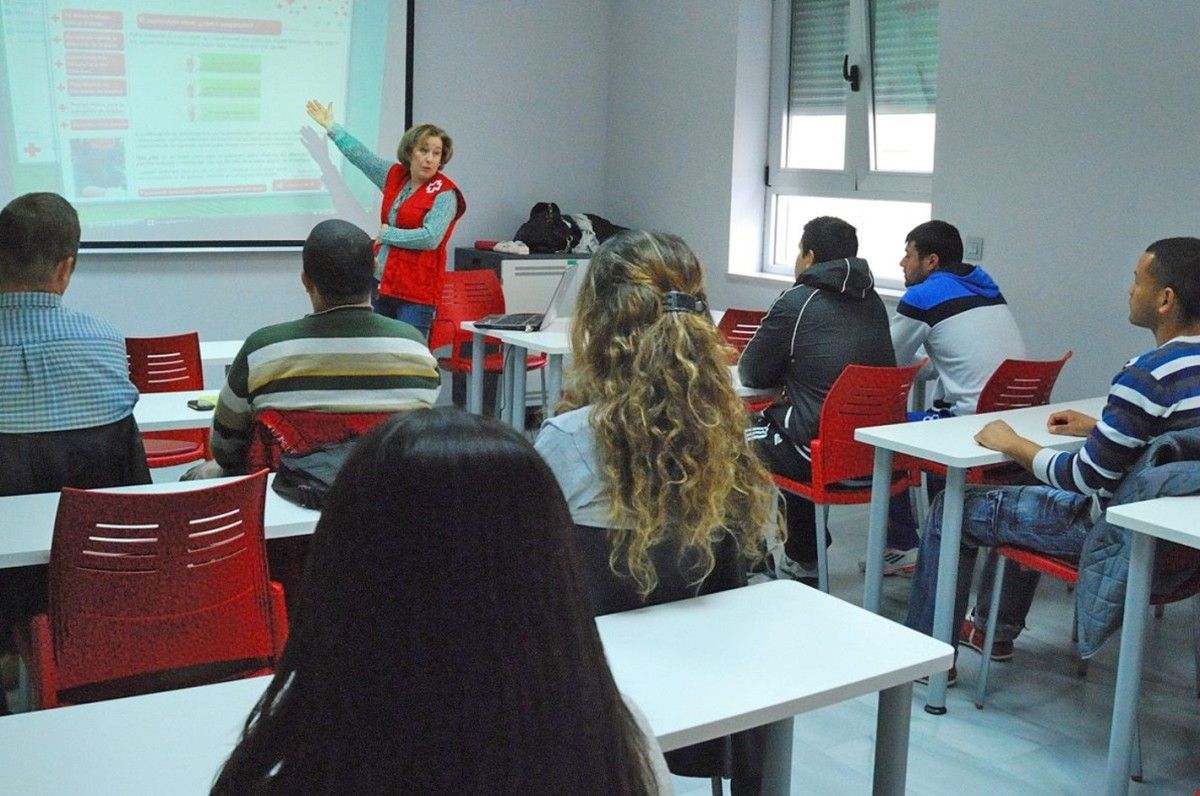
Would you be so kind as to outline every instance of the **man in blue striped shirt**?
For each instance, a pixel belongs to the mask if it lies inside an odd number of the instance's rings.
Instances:
[[[80,224],[75,210],[63,197],[50,193],[31,193],[14,199],[0,213],[0,496],[56,491],[63,487],[96,488],[150,482],[144,450],[131,412],[139,394],[129,379],[123,336],[112,324],[63,307],[61,298],[73,275],[80,238]],[[43,566],[4,569],[0,574],[0,654],[9,647],[10,624],[46,608],[47,574]],[[0,693],[0,715],[7,711]]]
[[[1130,360],[1112,381],[1105,407],[1099,420],[1075,411],[1053,412],[1048,421],[1049,432],[1088,438],[1076,454],[1050,450],[1016,434],[1006,422],[997,419],[985,426],[974,439],[981,445],[1004,453],[1031,471],[1045,486],[977,487],[966,490],[955,617],[965,616],[977,547],[1011,544],[1063,558],[1079,558],[1085,536],[1107,500],[1151,439],[1169,431],[1200,426],[1200,239],[1188,237],[1157,240],[1137,261],[1129,297],[1129,323],[1153,331],[1157,348]],[[931,506],[929,526],[922,539],[906,625],[931,634],[941,532],[942,496]],[[1021,632],[1038,580],[1038,573],[1010,566],[1006,571],[993,659],[1005,659],[1012,655],[1012,640]],[[979,650],[991,600],[989,581],[980,584],[977,606],[962,628],[961,642]]]

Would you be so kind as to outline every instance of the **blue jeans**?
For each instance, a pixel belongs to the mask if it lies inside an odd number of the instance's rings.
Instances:
[[[1000,487],[970,486],[965,489],[960,558],[953,616],[958,623],[965,615],[978,548],[1010,544],[1054,556],[1077,559],[1081,553],[1085,536],[1091,527],[1091,498],[1045,486],[1010,486]],[[931,507],[928,525],[921,539],[905,623],[908,627],[932,635],[940,547],[944,493],[937,497]],[[1006,568],[998,616],[996,640],[1012,641],[1023,629],[1040,573],[1013,565]],[[994,576],[994,560],[989,559],[984,568],[973,615],[977,628],[985,625],[992,598],[991,589]]]
[[[382,315],[402,321],[411,325],[428,341],[429,334],[435,311],[435,306],[409,302],[383,295],[373,294],[373,305],[376,313]]]

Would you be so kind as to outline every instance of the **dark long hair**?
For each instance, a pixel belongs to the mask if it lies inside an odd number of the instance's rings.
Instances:
[[[569,533],[571,518],[553,475],[528,442],[511,428],[455,410],[435,409],[406,412],[369,434],[351,454],[332,488],[313,538],[299,606],[275,677],[248,718],[243,737],[215,781],[212,793],[655,793],[656,787],[640,732],[616,689],[582,588]]]

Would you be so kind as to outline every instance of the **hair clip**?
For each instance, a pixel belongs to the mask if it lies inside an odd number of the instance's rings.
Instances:
[[[669,291],[662,296],[664,312],[686,312],[703,313],[706,309],[706,303],[698,297],[679,291]]]

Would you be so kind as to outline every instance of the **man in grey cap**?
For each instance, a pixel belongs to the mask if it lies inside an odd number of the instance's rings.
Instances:
[[[370,302],[374,266],[371,238],[359,228],[342,220],[327,220],[314,227],[303,246],[301,282],[309,296],[314,311],[303,318],[259,329],[248,337],[230,367],[215,408],[211,445],[216,462],[205,462],[189,471],[185,478],[201,478],[245,472],[250,425],[256,413],[265,409],[318,411],[331,413],[394,412],[434,405],[440,383],[437,364],[420,333],[409,324],[373,313]]]

